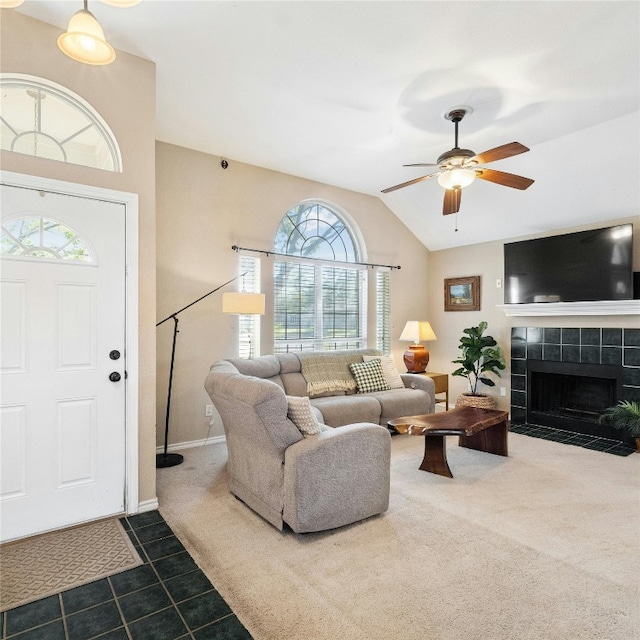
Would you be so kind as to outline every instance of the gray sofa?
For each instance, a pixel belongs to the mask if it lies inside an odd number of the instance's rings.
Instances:
[[[318,435],[304,437],[287,415],[287,396],[307,396],[308,383],[302,373],[301,356],[292,353],[276,356],[263,356],[251,360],[237,359],[221,360],[213,365],[204,385],[222,419],[228,450],[229,491],[281,531],[285,522],[297,533],[326,530],[346,525],[382,512],[388,508],[389,488],[390,435],[385,423],[390,419],[404,415],[434,412],[434,383],[426,376],[403,374],[404,388],[362,394],[340,391],[311,398],[310,402],[322,428]],[[326,358],[345,357],[360,362],[363,355],[381,355],[375,349],[324,353]]]

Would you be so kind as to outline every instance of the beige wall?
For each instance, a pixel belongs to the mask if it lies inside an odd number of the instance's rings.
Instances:
[[[506,316],[496,305],[503,305],[503,288],[496,288],[496,279],[504,279],[503,262],[503,241],[499,241],[433,252],[429,256],[429,298],[430,320],[439,339],[429,345],[431,356],[429,369],[449,373],[457,367],[450,362],[459,356],[459,339],[464,328],[477,325],[482,319],[488,322],[487,333],[495,338],[505,354],[507,368],[500,379],[493,378],[496,382],[496,387],[480,386],[482,392],[495,396],[501,409],[508,410],[510,402],[510,343],[511,327],[517,326],[590,327],[638,327],[640,319],[637,315],[605,316],[527,317]],[[443,284],[445,278],[461,277],[481,275],[481,311],[445,312]],[[637,217],[557,231],[558,234],[608,226],[629,222],[634,223],[634,271],[640,270],[640,221]],[[454,402],[460,393],[467,391],[465,378],[450,376],[450,402]],[[506,388],[506,397],[499,397],[499,386]],[[537,236],[509,239],[513,241],[553,234],[541,234]]]
[[[157,186],[157,319],[161,320],[217,286],[239,274],[239,256],[231,249],[231,245],[268,250],[272,248],[275,231],[283,215],[299,201],[314,198],[330,201],[345,210],[361,230],[367,250],[367,261],[402,266],[392,272],[392,346],[399,367],[405,345],[397,339],[407,319],[420,319],[428,315],[426,288],[428,272],[428,251],[377,198],[229,160],[229,167],[224,171],[220,165],[221,158],[160,142],[156,146]],[[209,401],[202,385],[211,364],[218,359],[237,355],[237,318],[221,314],[221,291],[181,313],[171,407],[170,442],[188,442],[223,433],[217,423],[210,429],[203,409]],[[158,444],[162,443],[173,321],[158,327],[157,375],[158,385]],[[272,353],[272,258],[262,257],[263,290],[267,295],[267,311],[262,320],[262,353]],[[370,322],[370,346],[375,346],[375,334]],[[238,290],[238,282],[226,289]]]
[[[1,10],[1,71],[38,76],[65,86],[89,102],[110,126],[120,144],[124,171],[120,174],[2,151],[0,158],[4,170],[138,194],[139,198],[139,368],[139,500],[144,501],[155,499],[155,195],[155,133],[155,64],[119,51],[116,62],[106,67],[93,67],[72,61],[58,50],[55,42],[61,30],[10,10]]]

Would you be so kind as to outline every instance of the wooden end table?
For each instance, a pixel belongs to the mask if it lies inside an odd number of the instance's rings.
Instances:
[[[459,446],[508,457],[507,439],[508,433],[508,412],[490,409],[483,409],[465,406],[442,413],[401,417],[388,422],[389,427],[402,434],[425,436],[425,450],[424,457],[419,469],[448,477],[453,477],[447,462],[445,436],[459,436]]]

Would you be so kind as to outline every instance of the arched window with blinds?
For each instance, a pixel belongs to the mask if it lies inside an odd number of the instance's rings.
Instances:
[[[356,240],[356,231],[335,205],[316,200],[300,202],[285,214],[275,234],[274,249],[278,256],[274,263],[274,353],[359,348],[367,346],[367,268],[358,264],[364,250]]]

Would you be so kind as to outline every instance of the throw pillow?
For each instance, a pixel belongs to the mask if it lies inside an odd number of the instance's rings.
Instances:
[[[386,381],[383,374],[380,359],[376,359],[368,362],[356,363],[351,364],[350,368],[355,379],[358,393],[364,393],[378,391],[389,390],[389,386]]]
[[[367,362],[375,359],[379,359],[381,363],[383,375],[388,385],[392,389],[404,388],[404,383],[396,367],[393,357],[384,355],[380,356],[363,356],[363,361]]]
[[[321,431],[321,427],[311,408],[309,398],[305,396],[286,396],[288,408],[288,416],[303,435],[318,435]]]

